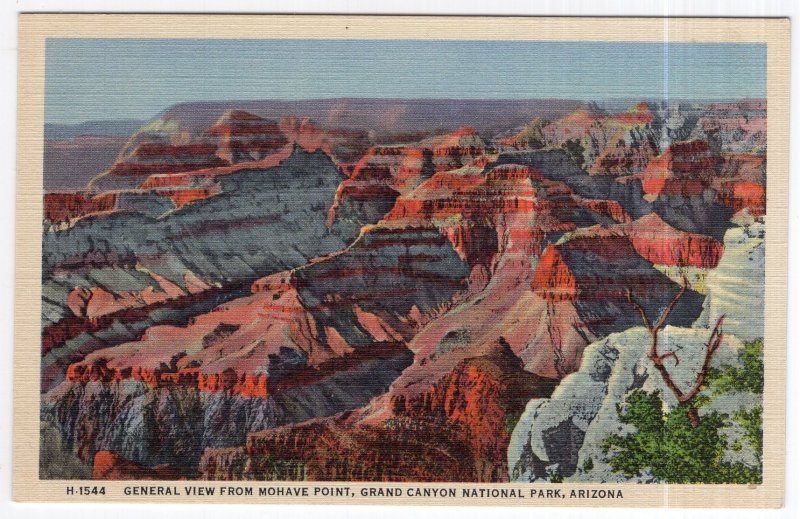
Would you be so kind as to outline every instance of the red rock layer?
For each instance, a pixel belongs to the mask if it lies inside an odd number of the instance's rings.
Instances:
[[[355,209],[362,223],[375,223],[392,208],[398,193],[407,194],[436,172],[444,172],[458,169],[484,156],[486,146],[473,128],[462,128],[448,134],[432,137],[412,146],[373,146],[353,167],[349,179],[344,181],[338,192],[328,217],[328,225],[332,226],[345,208]],[[364,203],[369,203],[371,207],[363,207]]]
[[[155,174],[150,176],[141,184],[140,188],[147,190],[156,188],[177,187],[190,187],[197,178],[196,176],[189,174]]]
[[[44,218],[53,223],[59,223],[83,216],[93,213],[112,210],[116,204],[116,195],[112,194],[104,194],[92,196],[81,193],[44,193]]]
[[[437,381],[432,381],[429,390],[410,398],[398,393],[388,399],[389,413],[377,418],[356,413],[250,434],[243,449],[207,449],[201,461],[201,472],[206,479],[272,478],[318,480],[403,481],[458,481],[471,482],[508,481],[506,451],[514,421],[530,398],[549,395],[555,383],[525,372],[507,345],[498,345],[481,356],[464,360]],[[274,462],[278,458],[293,469],[276,475]]]
[[[174,480],[181,479],[181,473],[177,468],[166,465],[162,465],[151,468],[141,465],[125,458],[111,451],[98,451],[94,457],[92,472],[92,479],[97,480],[107,480],[111,481],[120,480]]]
[[[350,167],[369,149],[371,142],[367,131],[336,128],[321,128],[313,123],[310,119],[288,116],[281,118],[279,125],[280,129],[289,140],[309,152],[321,150],[331,157],[336,163],[345,168]]]
[[[416,186],[423,177],[429,176],[433,170],[433,152],[428,148],[413,146],[373,146],[355,165],[351,176],[352,180],[367,180],[383,182],[400,191],[405,192]]]
[[[194,319],[187,327],[157,326],[150,328],[140,340],[92,352],[81,361],[70,365],[67,371],[67,379],[78,383],[132,379],[141,381],[152,387],[187,387],[214,392],[227,390],[247,396],[267,397],[267,378],[263,370],[271,353],[280,345],[287,344],[291,337],[311,337],[300,341],[311,358],[320,347],[313,347],[314,327],[304,320],[304,311],[297,300],[294,292],[285,292],[278,280],[288,274],[282,273],[256,283],[256,287],[276,286],[273,290],[257,292],[254,296],[235,301]],[[248,357],[237,360],[237,354],[248,345],[253,349]],[[274,322],[283,323],[270,331]]]
[[[761,184],[745,181],[724,181],[719,184],[717,195],[717,200],[724,205],[729,207],[738,212],[743,209],[747,208],[753,216],[763,216],[766,212],[766,193],[765,186]]]
[[[107,383],[129,379],[140,381],[153,388],[189,388],[210,392],[224,391],[248,397],[265,398],[273,392],[315,383],[339,372],[352,369],[365,362],[396,357],[405,353],[405,347],[395,340],[395,333],[377,317],[364,311],[353,310],[354,317],[366,331],[371,329],[370,320],[377,326],[374,343],[358,349],[349,344],[333,327],[319,324],[314,317],[315,308],[306,308],[299,299],[293,273],[283,272],[255,281],[252,286],[252,296],[235,300],[192,319],[186,327],[164,325],[151,327],[139,340],[92,352],[82,360],[68,366],[66,378],[75,383],[98,381]],[[268,371],[274,359],[288,354],[294,365],[287,371],[282,368]],[[334,270],[318,274],[321,278],[339,280],[343,274]],[[349,305],[358,300],[350,298]],[[349,271],[347,275],[359,275]],[[435,283],[443,280],[428,280]]]
[[[540,254],[547,233],[559,233],[574,230],[577,225],[570,220],[580,207],[618,222],[627,222],[631,220],[618,202],[603,200],[585,200],[576,196],[566,184],[545,179],[541,172],[532,167],[511,164],[494,167],[482,173],[467,169],[436,173],[412,192],[397,199],[393,208],[385,217],[386,221],[423,220],[433,223],[451,242],[460,255],[472,265],[480,264],[489,267],[495,254],[504,251],[509,244],[535,255]]]
[[[217,155],[224,160],[231,163],[260,159],[279,150],[289,142],[276,123],[244,111],[234,110],[223,114],[215,124],[206,130],[206,134],[217,140]]]
[[[673,266],[689,266],[706,269],[716,267],[723,251],[723,245],[712,237],[680,231],[668,225],[655,214],[652,213],[632,223],[607,227],[595,226],[581,229],[575,232],[571,237],[580,238],[601,239],[613,237],[627,237],[639,256],[653,264]]]
[[[150,143],[140,144],[136,149],[124,162],[120,162],[114,165],[109,172],[110,175],[121,176],[131,176],[148,175],[156,173],[176,173],[223,166],[228,163],[216,155],[216,145],[212,144],[199,143],[175,145],[156,143]]]
[[[529,213],[543,207],[535,201],[536,190],[531,184],[530,177],[526,178],[525,173],[535,177],[536,173],[530,168],[515,168],[503,167],[496,173],[491,171],[486,175],[467,172],[439,172],[408,196],[399,198],[391,212],[386,216],[387,220],[393,220],[411,217],[429,219],[433,218],[444,219],[456,215],[468,218],[490,217],[505,213]]]
[[[702,194],[705,189],[709,187],[712,179],[719,174],[723,161],[720,155],[711,151],[706,141],[696,140],[685,142],[673,143],[668,150],[648,163],[643,175],[643,188],[646,194],[656,195],[661,194],[669,195],[692,196]]]
[[[553,245],[549,245],[542,254],[531,286],[537,294],[551,301],[573,300],[577,298],[578,291],[576,279],[558,248]]]
[[[192,188],[178,189],[162,190],[160,189],[153,192],[168,197],[174,204],[176,208],[180,208],[190,203],[212,197],[220,192],[220,188],[217,187],[213,188]]]
[[[53,349],[62,346],[65,342],[78,336],[82,333],[92,334],[114,325],[140,321],[147,318],[151,313],[163,307],[180,308],[186,307],[206,298],[213,298],[223,290],[213,287],[205,289],[195,281],[187,280],[187,286],[195,287],[187,293],[160,296],[153,302],[146,304],[133,294],[122,297],[112,309],[99,304],[95,309],[90,297],[74,298],[72,303],[79,305],[77,314],[44,328],[42,332],[42,352],[43,356]],[[77,360],[70,355],[64,355],[62,360],[42,369],[42,388],[46,391],[70,363]],[[226,288],[228,290],[236,290],[242,287],[235,284]],[[136,304],[125,304],[134,300]],[[105,294],[100,299],[105,300]],[[166,361],[170,361],[169,356]]]
[[[670,282],[641,258],[628,237],[611,235],[599,237],[575,237],[560,244],[550,245],[545,249],[533,279],[532,286],[534,293],[549,301],[573,301],[579,299],[585,301],[600,301],[610,299],[626,300],[628,291],[633,291],[640,297],[651,297],[660,290],[668,289]]]
[[[268,394],[266,375],[257,373],[237,373],[234,369],[230,368],[218,373],[201,373],[198,368],[185,368],[178,371],[170,371],[170,366],[165,366],[163,370],[138,367],[128,367],[121,369],[109,368],[103,358],[89,365],[76,363],[69,366],[66,376],[67,380],[78,383],[99,382],[107,383],[131,379],[145,383],[151,388],[190,388],[210,392],[226,391],[248,397],[255,397],[266,398]]]
[[[102,358],[90,364],[78,363],[71,365],[67,372],[67,379],[75,383],[101,382],[107,383],[131,379],[145,383],[151,388],[188,388],[213,393],[222,392],[249,397],[267,398],[271,393],[284,391],[290,388],[315,384],[334,374],[349,370],[367,361],[392,358],[404,352],[404,347],[398,343],[385,343],[358,350],[351,349],[338,357],[334,357],[315,366],[294,371],[290,377],[274,381],[270,380],[266,373],[238,372],[233,366],[220,372],[205,373],[198,367],[185,367],[177,370],[165,364],[162,369],[153,369],[138,367],[127,367],[122,369],[109,367],[106,360]]]
[[[711,237],[677,230],[665,222],[656,213],[651,213],[628,225],[619,226],[622,232],[628,236],[636,252],[649,262],[660,265],[679,266],[689,266],[706,269],[715,268],[720,261],[724,248],[723,244]]]

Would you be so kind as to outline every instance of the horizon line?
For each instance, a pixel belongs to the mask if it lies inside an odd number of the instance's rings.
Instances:
[[[161,109],[151,116],[144,118],[126,117],[118,119],[109,118],[85,119],[78,121],[44,121],[44,125],[75,126],[88,123],[148,122],[157,119],[176,107],[196,105],[225,105],[229,104],[266,102],[279,103],[304,103],[342,101],[394,101],[398,102],[419,101],[450,102],[455,101],[478,102],[521,102],[544,101],[574,102],[585,104],[594,103],[600,105],[607,103],[663,102],[676,103],[714,103],[756,101],[765,101],[769,98],[756,96],[692,98],[684,97],[645,97],[641,96],[600,98],[552,97],[507,98],[475,97],[387,97],[372,96],[367,97],[336,97],[285,98],[263,98],[220,100],[192,100],[173,103]]]

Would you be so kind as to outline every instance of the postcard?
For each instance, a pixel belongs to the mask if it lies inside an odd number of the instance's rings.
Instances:
[[[786,19],[450,17],[24,14],[20,16],[15,350],[14,497],[19,501],[394,504],[645,507],[777,507],[783,505],[788,183],[789,25]]]

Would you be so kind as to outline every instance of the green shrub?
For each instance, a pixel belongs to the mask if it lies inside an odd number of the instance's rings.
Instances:
[[[659,392],[647,393],[639,389],[630,394],[623,405],[618,407],[618,414],[622,423],[634,426],[637,431],[626,436],[612,435],[603,442],[603,449],[613,470],[629,477],[639,476],[648,472],[659,481],[671,483],[761,483],[760,465],[763,448],[762,409],[758,407],[748,411],[739,411],[732,417],[714,412],[706,412],[694,427],[689,418],[689,409],[708,405],[715,396],[731,391],[744,391],[759,394],[763,393],[763,343],[760,339],[746,344],[740,356],[744,367],[711,371],[706,379],[706,393],[688,403],[680,404],[667,413],[663,412],[663,403]],[[759,462],[758,468],[739,463],[731,463],[723,460],[728,447],[728,440],[722,429],[737,422],[745,431],[743,439],[749,443]],[[743,449],[740,441],[733,445],[734,452]]]
[[[722,371],[713,369],[709,371],[706,380],[706,385],[712,388],[713,394],[718,395],[730,391],[744,391],[759,394],[763,393],[764,376],[763,363],[763,339],[758,339],[746,343],[739,357],[743,364],[742,368],[728,368]]]
[[[740,424],[744,428],[745,432],[744,439],[750,444],[758,459],[761,464],[761,457],[763,450],[763,439],[762,416],[763,412],[762,407],[757,407],[749,411],[738,411],[734,416],[734,420]]]
[[[549,482],[552,483],[563,483],[564,479],[563,477],[557,469],[553,470],[548,469],[547,473],[549,478]]]

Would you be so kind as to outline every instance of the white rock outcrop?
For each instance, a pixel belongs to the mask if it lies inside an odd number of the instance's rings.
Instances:
[[[725,315],[725,330],[746,341],[762,337],[764,324],[765,226],[762,219],[757,220],[745,215],[738,219],[739,226],[729,229],[724,236],[724,251],[719,264],[706,278],[707,294],[703,311],[694,326],[702,328],[713,327],[716,321],[721,315]]]
[[[677,401],[648,357],[651,341],[650,333],[642,326],[611,335],[586,347],[580,370],[565,377],[549,399],[530,400],[512,435],[508,451],[509,473],[513,481],[548,481],[554,471],[568,480],[602,482],[628,481],[625,476],[612,471],[602,450],[603,441],[611,435],[625,435],[635,431],[633,427],[619,422],[618,408],[632,391],[640,389],[649,393],[658,390],[667,407],[671,409]],[[674,352],[680,362],[670,357],[664,361],[680,388],[690,388],[703,361],[703,352],[711,332],[707,329],[692,329],[667,326],[659,333],[659,349],[661,353]],[[700,415],[713,411],[732,413],[737,409],[748,409],[761,404],[761,396],[752,394],[720,395],[710,406],[700,408]],[[739,354],[744,344],[732,334],[725,333],[723,342],[712,360],[712,367],[721,369],[740,365]]]

